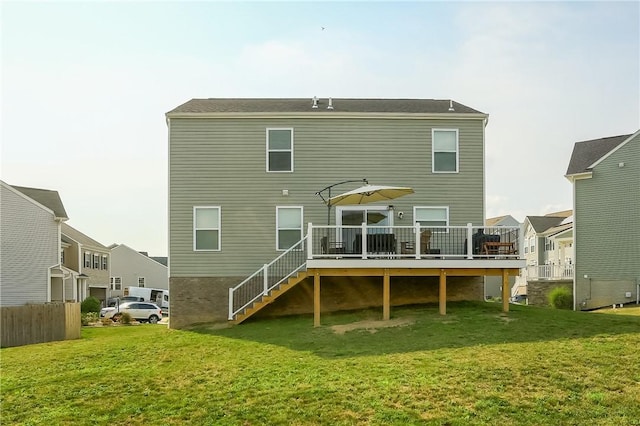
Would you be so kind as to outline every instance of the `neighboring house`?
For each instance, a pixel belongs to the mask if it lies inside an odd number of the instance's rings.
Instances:
[[[150,257],[144,252],[139,252],[123,244],[115,244],[110,246],[111,252],[111,281],[120,283],[120,290],[112,292],[111,296],[114,297],[124,295],[123,290],[128,287],[142,287],[163,289],[168,290],[168,267]]]
[[[61,264],[60,233],[61,223],[69,219],[57,191],[8,185],[0,180],[1,189],[0,206],[0,306],[17,306],[29,303],[43,303],[55,301],[65,301],[68,297],[64,293],[64,279],[71,277]]]
[[[169,156],[169,282],[171,290],[171,328],[179,328],[199,322],[241,321],[264,307],[260,315],[314,313],[314,324],[319,324],[319,312],[382,305],[383,318],[388,319],[390,305],[438,302],[441,314],[446,312],[446,300],[483,300],[483,275],[500,275],[505,280],[516,274],[525,263],[517,259],[518,230],[485,226],[484,136],[488,115],[450,100],[402,99],[321,99],[193,99],[167,113]],[[323,200],[362,185],[365,178],[372,184],[413,187],[414,193],[401,198],[364,205],[326,207]]]
[[[95,297],[105,304],[110,294],[111,289],[109,283],[111,261],[109,248],[74,228],[64,223],[61,230],[62,235],[63,257],[62,256],[64,266],[79,273],[78,298],[81,301],[90,296]]]
[[[485,299],[494,299],[502,296],[502,281],[500,277],[490,276],[485,277]],[[522,223],[518,222],[512,215],[504,215],[486,219],[484,224],[488,227],[504,226],[522,228]],[[518,277],[509,277],[509,286],[512,290],[510,295],[514,296],[514,285],[517,283]],[[517,251],[522,252],[522,244],[520,244]],[[520,294],[526,294],[526,291]]]
[[[573,283],[575,309],[591,309],[609,305],[638,301],[638,288],[640,284],[640,130],[633,134],[602,138],[575,143],[566,176],[573,186],[575,247],[575,277]]]

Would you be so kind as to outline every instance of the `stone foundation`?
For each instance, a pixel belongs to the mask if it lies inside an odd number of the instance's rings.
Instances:
[[[566,287],[571,293],[573,298],[573,280],[536,280],[527,282],[527,302],[529,305],[542,306],[549,306],[548,296],[551,291],[552,290],[557,287]]]

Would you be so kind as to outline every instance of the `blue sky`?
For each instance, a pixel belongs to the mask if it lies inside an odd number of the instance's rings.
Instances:
[[[487,217],[510,213],[517,218],[571,208],[571,187],[563,176],[575,141],[631,133],[640,128],[640,2],[117,2],[4,2],[0,3],[2,119],[1,179],[11,184],[59,190],[71,219],[69,223],[104,244],[121,243],[154,255],[167,255],[167,140],[164,113],[193,97],[367,97],[453,99],[491,115],[486,133]]]

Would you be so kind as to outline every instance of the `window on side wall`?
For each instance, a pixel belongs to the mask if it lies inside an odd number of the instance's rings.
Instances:
[[[277,250],[286,250],[298,243],[302,238],[303,208],[301,207],[277,207],[276,213],[277,231],[276,240],[277,238]]]
[[[446,206],[436,206],[432,207],[428,206],[422,206],[420,207],[414,207],[414,221],[419,223],[421,227],[430,228],[436,232],[448,232],[446,227],[449,226],[449,208]]]
[[[145,287],[145,277],[138,277],[138,287]]]
[[[433,173],[458,173],[459,159],[458,150],[459,146],[458,139],[458,129],[432,129],[432,169]]]
[[[110,278],[111,290],[121,290],[121,277],[112,277]]]
[[[266,133],[267,141],[267,172],[293,172],[293,128],[268,128]]]
[[[84,267],[87,268],[91,268],[92,262],[92,257],[91,253],[87,252],[85,252],[84,255]]]
[[[193,247],[194,251],[219,251],[221,243],[220,240],[220,207],[206,206],[197,206],[193,208]]]
[[[103,270],[107,270],[108,268],[108,256],[104,255],[103,254],[102,261],[102,268]]]

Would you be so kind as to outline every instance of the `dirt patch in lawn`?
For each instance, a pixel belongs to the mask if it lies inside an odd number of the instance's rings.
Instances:
[[[411,325],[415,323],[415,319],[411,318],[395,318],[397,319],[385,320],[365,320],[343,325],[336,325],[331,327],[333,332],[341,335],[349,331],[358,330],[365,330],[371,333],[377,333],[378,329],[392,327],[398,327]]]

